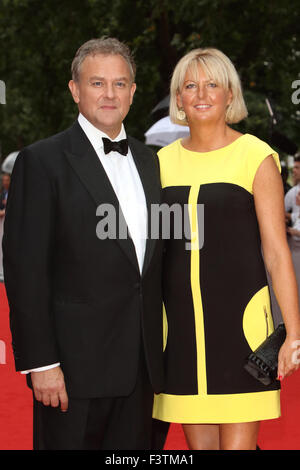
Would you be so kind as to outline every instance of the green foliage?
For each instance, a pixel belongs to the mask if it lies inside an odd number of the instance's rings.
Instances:
[[[67,86],[70,76],[70,66],[74,55],[79,46],[88,39],[105,35],[117,37],[128,44],[134,52],[137,64],[137,90],[132,108],[126,120],[127,131],[143,140],[145,132],[158,116],[152,115],[151,111],[158,102],[168,94],[170,78],[174,67],[180,57],[193,48],[207,46],[217,47],[227,54],[234,62],[240,74],[250,117],[238,126],[243,132],[253,133],[266,140],[269,138],[270,118],[265,102],[266,97],[273,98],[280,119],[279,124],[281,131],[300,146],[299,123],[299,107],[291,102],[292,82],[299,77],[299,54],[296,38],[299,31],[299,11],[296,0],[267,0],[242,2],[238,0],[69,0],[1,0],[0,17],[0,38],[1,42],[0,77],[6,84],[6,105],[0,105],[0,137],[3,155],[68,127],[77,116],[77,109],[72,99]]]

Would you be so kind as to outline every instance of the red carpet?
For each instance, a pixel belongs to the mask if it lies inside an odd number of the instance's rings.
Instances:
[[[11,338],[9,329],[8,308],[4,285],[0,282],[0,382],[1,386],[0,397],[0,450],[25,450],[32,449],[32,414],[31,393],[26,385],[24,376],[15,372],[11,344]],[[290,377],[284,380],[281,394],[282,412],[282,417],[277,420],[266,421],[262,423],[258,444],[262,450],[300,450],[300,444],[300,370]],[[187,447],[181,426],[172,424],[170,428],[165,447],[166,450],[186,450]],[[5,344],[6,357],[4,357],[3,350]]]
[[[11,345],[11,337],[9,328],[8,307],[4,285],[0,282],[0,340],[5,342],[6,358],[6,364],[2,364],[3,360],[3,354],[1,354],[0,361],[0,382],[1,386],[0,397],[0,450],[26,450],[32,448],[32,429],[31,406],[31,393],[25,382],[25,377],[20,374],[15,372],[14,363]]]

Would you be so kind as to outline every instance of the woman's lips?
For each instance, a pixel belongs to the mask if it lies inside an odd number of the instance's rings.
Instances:
[[[211,105],[205,104],[201,104],[193,106],[197,109],[204,110],[211,108]]]

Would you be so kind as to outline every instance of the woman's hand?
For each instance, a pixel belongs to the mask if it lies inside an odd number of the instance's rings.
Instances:
[[[300,333],[298,336],[294,334],[291,338],[288,334],[279,352],[278,359],[278,373],[277,380],[283,380],[284,378],[289,376],[299,368],[300,362]]]

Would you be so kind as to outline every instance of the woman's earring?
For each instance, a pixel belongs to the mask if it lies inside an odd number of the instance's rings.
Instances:
[[[178,109],[177,112],[177,116],[178,120],[181,120],[182,121],[186,119],[186,115],[185,111],[181,108],[182,109]]]

